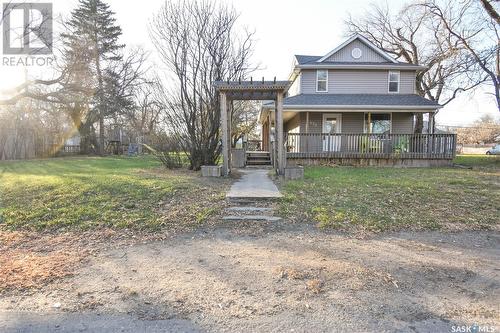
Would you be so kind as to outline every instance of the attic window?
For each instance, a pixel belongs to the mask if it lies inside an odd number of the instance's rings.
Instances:
[[[400,76],[400,72],[398,71],[389,71],[388,84],[388,91],[391,93],[397,93],[399,92]]]
[[[317,70],[317,79],[316,86],[317,84],[316,91],[319,92],[326,92],[328,91],[327,86],[328,88],[328,70]]]
[[[358,59],[361,58],[362,54],[362,53],[361,49],[357,48],[354,48],[351,53],[351,54],[354,59]]]

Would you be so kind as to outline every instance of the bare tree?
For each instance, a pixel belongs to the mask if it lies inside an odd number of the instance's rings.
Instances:
[[[500,135],[500,121],[494,119],[491,115],[486,115],[477,121],[471,127],[457,128],[457,142],[460,144],[472,144],[487,143],[491,143],[495,142]]]
[[[260,109],[260,104],[254,101],[234,101],[233,106],[231,123],[231,127],[232,145],[235,146],[236,144],[244,135],[251,136],[253,135],[258,123],[258,117]]]
[[[124,116],[127,123],[135,133],[139,133],[139,135],[152,135],[158,131],[164,110],[164,107],[160,101],[159,102],[155,95],[155,87],[160,83],[156,81],[151,81],[141,86],[137,91],[135,95],[135,106],[132,110],[127,110]]]
[[[214,164],[220,153],[220,147],[218,99],[213,83],[215,80],[240,78],[245,76],[253,69],[248,65],[252,50],[252,34],[248,32],[239,33],[234,26],[239,15],[231,8],[213,1],[193,1],[167,2],[151,23],[151,36],[162,60],[169,69],[169,80],[165,82],[162,93],[169,129],[177,138],[190,159],[190,167],[197,170],[204,164]]]
[[[444,28],[442,23],[436,20],[426,8],[417,3],[404,6],[397,12],[392,12],[387,5],[384,6],[373,4],[363,17],[357,18],[350,16],[346,22],[347,34],[360,33],[382,50],[407,63],[424,65],[428,68],[418,72],[416,76],[416,93],[433,101],[438,101],[441,105],[445,105],[452,101],[459,93],[473,89],[488,79],[479,71],[477,63],[467,54],[464,46],[454,42],[450,34]],[[422,132],[423,126],[423,119],[422,114],[417,114],[416,132]]]
[[[482,0],[481,4],[476,0],[453,1],[443,4],[435,0],[430,0],[420,5],[427,9],[432,16],[449,36],[450,42],[464,50],[469,59],[475,64],[474,69],[477,70],[488,78],[488,82],[493,85],[494,93],[498,110],[500,111],[500,43],[499,24],[500,18],[492,3]]]
[[[494,1],[495,1],[499,2],[496,0],[480,0],[483,7],[489,16],[499,25],[500,25],[500,16],[498,12],[493,6]]]

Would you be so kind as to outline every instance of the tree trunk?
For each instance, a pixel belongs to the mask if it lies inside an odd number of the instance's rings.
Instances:
[[[91,143],[91,129],[89,124],[81,124],[78,129],[80,136],[80,154],[82,154],[86,155],[91,153],[90,147]]]
[[[97,42],[96,43],[95,61],[98,83],[98,105],[97,105],[99,116],[99,155],[104,157],[104,146],[105,142],[104,133],[104,114],[103,97],[102,99],[103,93],[103,81],[100,60],[100,55],[99,55]],[[97,31],[96,33],[95,40],[97,41]]]
[[[423,118],[423,114],[421,113],[416,113],[415,132],[415,133],[420,134],[423,132],[424,123]]]

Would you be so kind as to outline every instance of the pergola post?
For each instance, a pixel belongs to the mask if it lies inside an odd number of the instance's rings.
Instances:
[[[231,169],[232,163],[232,129],[232,123],[233,105],[233,101],[231,100],[227,100],[227,132],[228,158],[228,167],[229,173],[228,171],[229,174]]]
[[[228,121],[227,104],[226,93],[221,91],[219,100],[220,106],[220,117],[222,133],[222,149],[223,161],[222,172],[223,176],[228,176],[229,172],[229,163],[228,130]]]
[[[277,91],[276,106],[276,117],[275,121],[276,127],[276,137],[277,135],[276,141],[278,146],[277,149],[278,175],[284,175],[285,166],[286,162],[286,158],[284,148],[284,142],[283,119],[283,93]]]

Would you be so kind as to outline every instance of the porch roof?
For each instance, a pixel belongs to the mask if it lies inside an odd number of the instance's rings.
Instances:
[[[413,109],[434,110],[441,107],[438,103],[427,99],[415,94],[301,94],[289,97],[284,99],[284,108],[287,109],[375,109]],[[264,104],[265,108],[274,106],[273,102]]]

